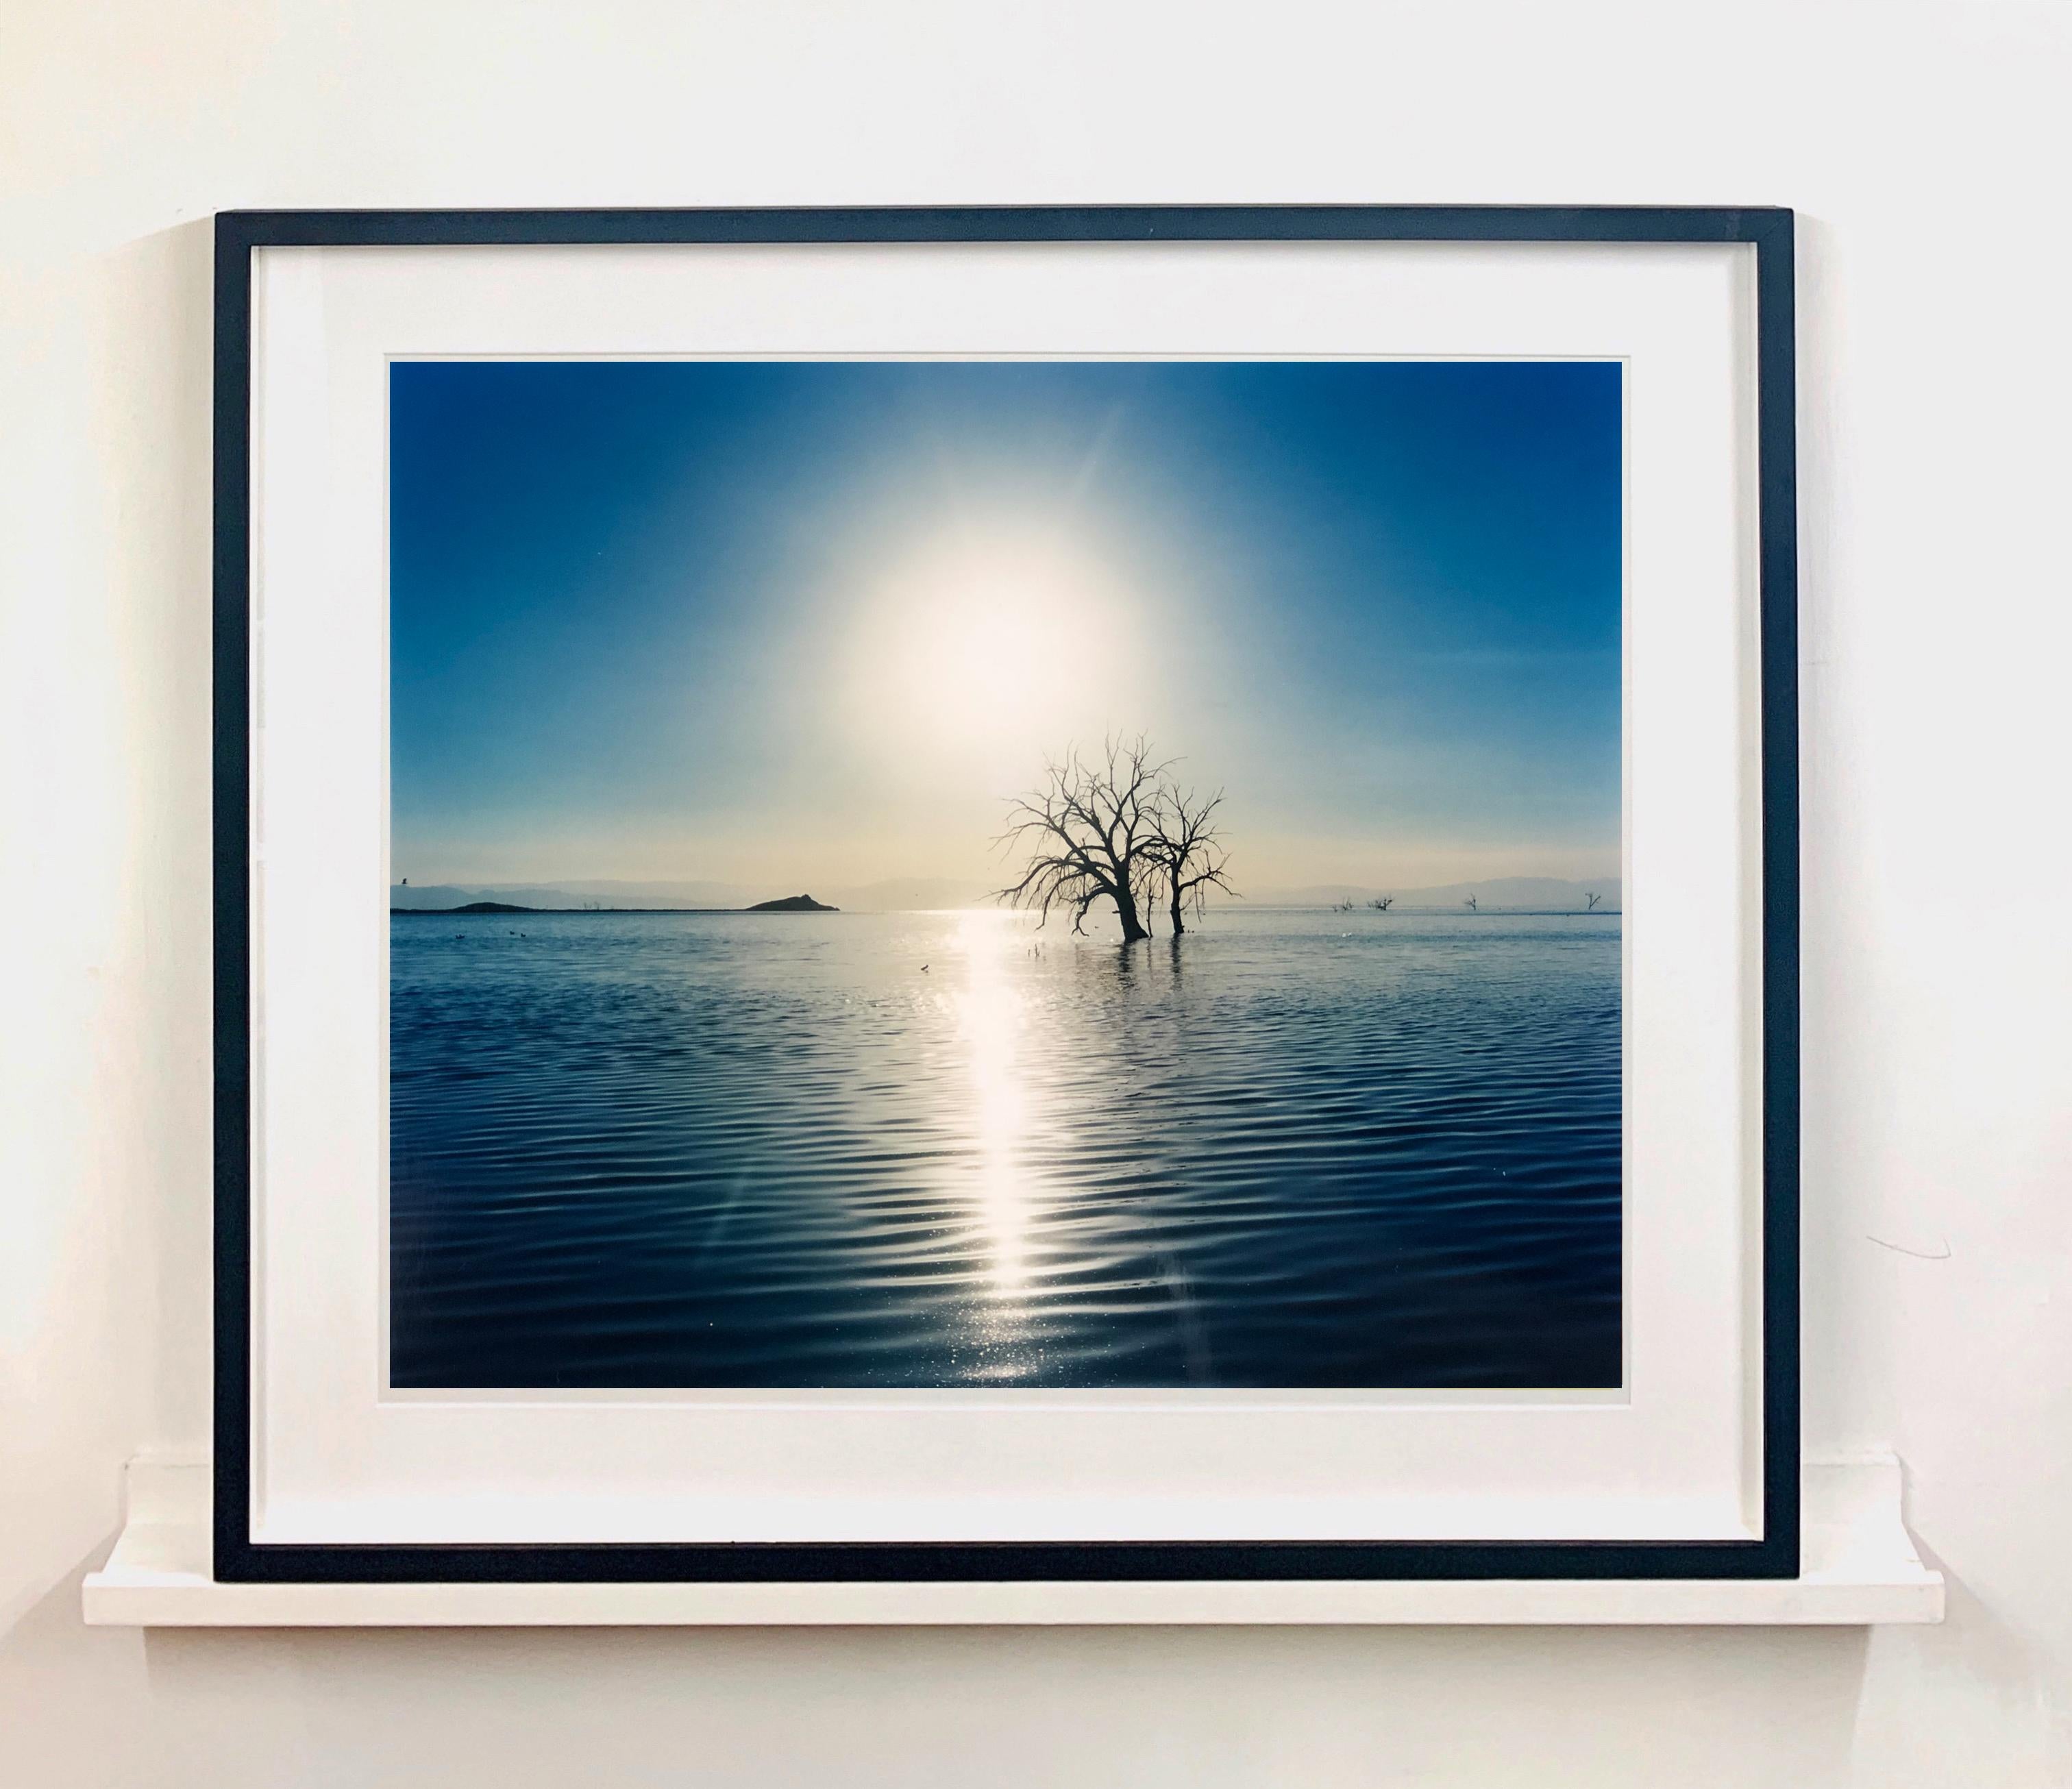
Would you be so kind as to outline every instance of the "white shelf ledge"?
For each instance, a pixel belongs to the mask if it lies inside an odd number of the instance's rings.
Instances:
[[[676,1584],[222,1584],[210,1577],[208,1462],[138,1460],[130,1466],[128,1520],[105,1565],[84,1580],[84,1617],[89,1625],[204,1627],[334,1627],[1080,1625],[1857,1625],[1937,1622],[1943,1614],[1943,1578],[1922,1565],[1901,1524],[1900,1466],[1889,1457],[1810,1465],[1805,1476],[1804,1569],[1796,1581],[1585,1581],[1055,1582]]]

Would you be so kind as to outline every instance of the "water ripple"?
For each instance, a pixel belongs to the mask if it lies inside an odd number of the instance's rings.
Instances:
[[[1240,911],[1133,951],[1036,935],[1019,915],[528,915],[399,917],[392,921],[392,1353],[394,1383],[406,1387],[1149,1386],[1526,1388],[1617,1384],[1620,1337],[1620,946],[1617,918],[1364,915]]]

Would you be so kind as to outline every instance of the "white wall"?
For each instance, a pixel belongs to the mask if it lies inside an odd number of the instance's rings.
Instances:
[[[2072,956],[2066,504],[2072,463],[2066,216],[2072,15],[2063,6],[1461,4],[645,5],[633,0],[362,0],[359,5],[14,1],[0,16],[0,1783],[166,1786],[620,1783],[2012,1784],[2072,1783]],[[76,1582],[115,1529],[119,1463],[142,1444],[199,1443],[206,1430],[208,213],[232,206],[1295,199],[1787,203],[1800,208],[1806,671],[1807,1433],[1811,1447],[1889,1440],[1910,1463],[1913,1526],[1951,1581],[1951,1619],[1932,1632],[894,1632],[182,1635],[84,1630]]]

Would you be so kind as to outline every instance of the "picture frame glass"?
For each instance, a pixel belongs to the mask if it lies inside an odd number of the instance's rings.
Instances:
[[[253,1550],[635,1547],[827,1547],[1037,1548],[1198,1546],[1388,1548],[1705,1547],[1777,1559],[1766,1227],[1765,685],[1756,249],[1744,241],[945,241],[260,245],[251,251],[249,639],[249,1453],[229,1511]]]

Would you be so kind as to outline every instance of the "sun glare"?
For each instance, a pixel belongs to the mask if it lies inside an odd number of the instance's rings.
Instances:
[[[956,531],[927,541],[897,561],[879,581],[865,611],[866,631],[851,660],[857,693],[874,734],[911,747],[980,752],[1022,745],[1113,697],[1136,627],[1136,599],[1123,582],[1083,544],[1052,530],[997,525]]]
[[[1025,936],[1009,915],[976,911],[961,917],[957,940],[966,967],[966,985],[956,998],[970,1076],[971,1114],[978,1163],[976,1227],[983,1236],[989,1283],[997,1296],[1010,1297],[1024,1289],[1030,1274],[1027,1256],[1033,1189],[1022,1158],[1029,1123],[1029,1097],[1018,1062],[1025,1019],[1020,999],[1005,973],[1005,952]]]

